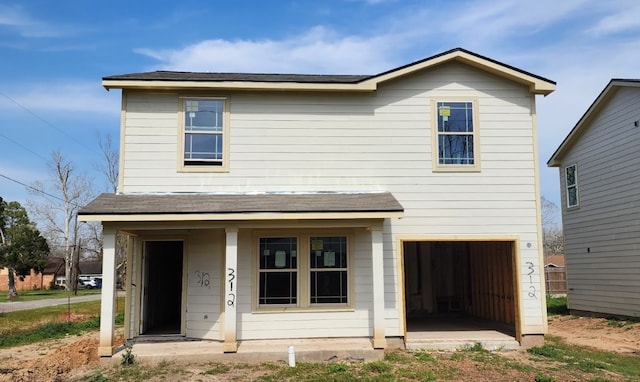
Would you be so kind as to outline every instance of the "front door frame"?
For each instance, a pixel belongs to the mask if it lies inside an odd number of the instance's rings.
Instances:
[[[182,242],[182,276],[180,314],[180,329],[177,335],[182,336],[186,336],[186,318],[188,275],[187,269],[188,263],[188,241],[185,236],[177,235],[165,235],[158,234],[158,236],[154,235],[145,236],[140,238],[138,249],[139,251],[137,271],[139,278],[138,283],[141,287],[138,290],[138,294],[135,299],[138,309],[135,326],[137,329],[137,335],[145,335],[143,332],[143,325],[145,304],[146,282],[146,272],[144,269],[148,265],[146,260],[145,245],[148,242],[177,241]]]

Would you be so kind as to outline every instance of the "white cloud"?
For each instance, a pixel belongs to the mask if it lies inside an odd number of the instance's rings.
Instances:
[[[0,27],[10,28],[16,30],[20,36],[30,38],[59,37],[72,34],[74,30],[70,25],[55,25],[33,18],[28,12],[18,5],[9,6],[0,4]]]
[[[390,35],[382,35],[370,37],[350,36],[341,36],[326,27],[317,26],[301,35],[281,40],[241,40],[231,41],[219,39],[202,41],[179,49],[156,50],[147,48],[136,49],[136,52],[161,61],[160,69],[168,70],[207,71],[216,72],[261,72],[296,73],[373,74],[390,68],[397,52],[394,48],[394,37]]]
[[[630,1],[617,2],[613,2],[611,9],[612,13],[609,15],[604,17],[596,24],[592,27],[588,29],[589,33],[596,36],[600,36],[632,31],[640,31],[640,4],[635,0]]]

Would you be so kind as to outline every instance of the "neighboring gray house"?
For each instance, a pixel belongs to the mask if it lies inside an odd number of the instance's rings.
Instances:
[[[448,325],[443,338],[464,338],[472,343],[485,340],[468,326],[479,321],[496,324],[510,343],[526,347],[542,344],[547,328],[541,233],[535,103],[537,95],[549,95],[556,87],[552,81],[462,49],[455,49],[375,75],[315,75],[166,72],[134,73],[102,78],[104,88],[122,91],[119,183],[117,194],[103,194],[80,211],[80,220],[102,222],[104,238],[100,356],[111,356],[114,350],[115,264],[116,234],[129,235],[126,278],[125,338],[162,336],[207,340],[221,352],[234,352],[251,341],[341,338],[369,341],[371,349],[387,348],[387,341],[408,343],[439,322]]]
[[[621,316],[640,317],[640,79],[612,79],[581,118],[546,164],[552,167],[559,167],[568,283],[568,308],[572,311]]]

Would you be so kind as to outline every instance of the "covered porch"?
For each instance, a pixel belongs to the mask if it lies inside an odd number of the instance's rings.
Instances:
[[[383,234],[388,219],[402,217],[403,208],[390,193],[367,193],[265,194],[158,194],[123,195],[103,194],[83,209],[80,214],[81,220],[102,222],[104,239],[103,250],[103,280],[99,356],[110,357],[114,354],[115,270],[116,235],[120,232],[128,235],[125,324],[125,338],[144,338],[146,334],[164,334],[150,331],[150,321],[166,313],[177,324],[167,336],[178,340],[170,345],[176,349],[183,347],[193,349],[192,339],[216,354],[237,353],[256,348],[257,344],[298,343],[301,350],[327,340],[339,349],[339,339],[350,338],[351,343],[368,342],[371,350],[386,348],[384,313],[384,251]],[[286,272],[293,281],[293,298],[285,305],[281,300],[279,287],[273,292],[262,291],[268,277],[278,281]],[[318,282],[323,277],[334,280],[327,271],[339,276],[347,286],[341,300],[335,296],[321,295]],[[261,256],[270,254],[264,245],[279,245],[285,237],[297,245],[287,252],[274,247],[269,260],[263,262]],[[173,294],[176,308],[154,311],[154,306],[166,303],[168,294]],[[166,292],[153,298],[148,297],[168,279],[175,279],[171,287],[164,287]],[[331,245],[335,238],[345,240],[343,257]],[[165,276],[154,284],[152,275],[165,272]],[[137,354],[148,345],[141,340],[136,346]],[[276,304],[270,306],[269,293],[277,295]],[[265,344],[264,348],[277,352],[274,347]]]

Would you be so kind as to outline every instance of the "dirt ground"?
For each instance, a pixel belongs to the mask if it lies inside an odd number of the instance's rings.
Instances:
[[[98,333],[94,332],[79,336],[75,336],[43,343],[5,349],[0,349],[0,382],[47,381],[65,381],[99,367],[99,359],[97,355]],[[563,338],[565,342],[625,354],[640,354],[640,323],[620,325],[613,321],[596,318],[569,316],[556,316],[549,319],[549,334]],[[477,380],[478,365],[471,361],[456,361],[455,368],[466,373],[468,369],[470,379]],[[526,353],[515,352],[508,357],[517,358],[526,358]]]

